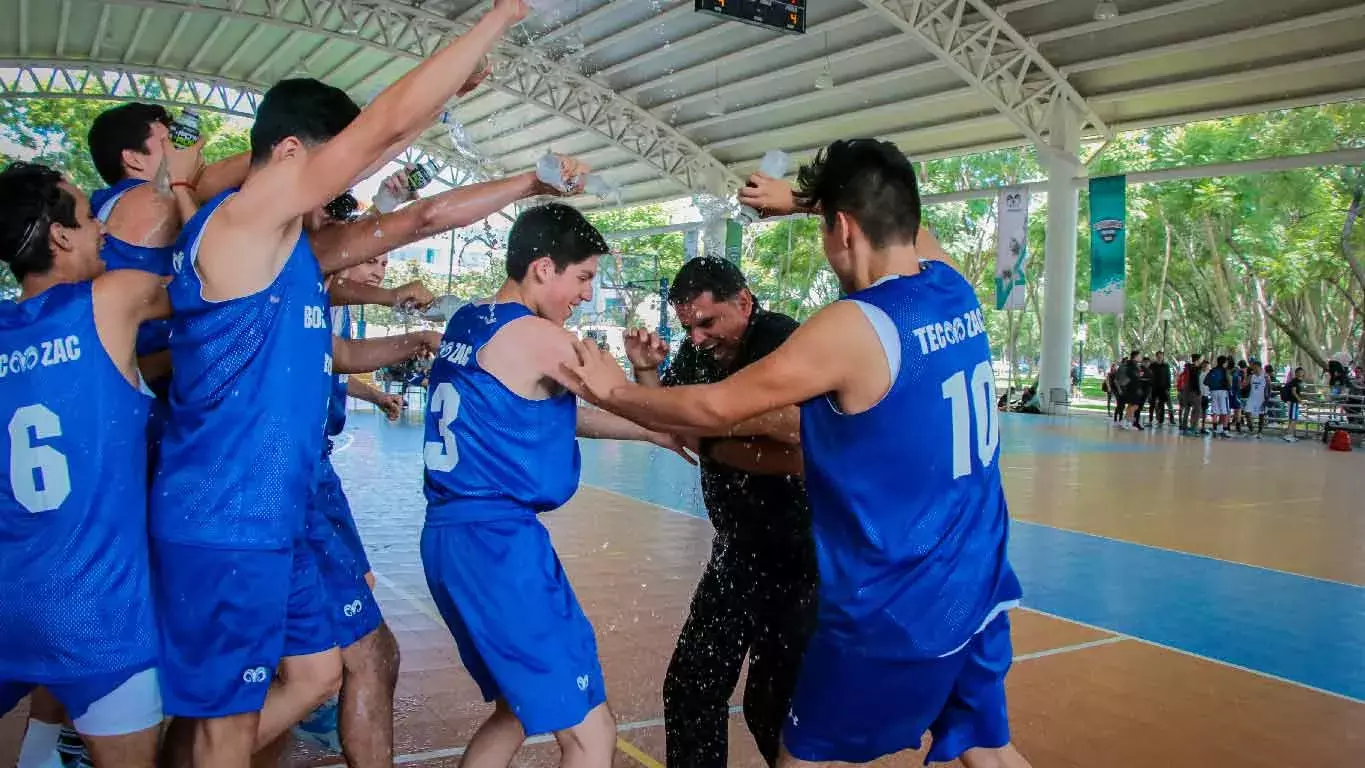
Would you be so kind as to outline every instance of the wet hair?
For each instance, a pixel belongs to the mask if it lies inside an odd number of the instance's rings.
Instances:
[[[669,289],[668,300],[670,304],[684,304],[694,300],[704,293],[711,293],[714,300],[718,302],[728,301],[747,288],[746,278],[738,266],[728,259],[716,257],[701,257],[687,261],[676,275]]]
[[[96,171],[107,184],[113,185],[126,178],[127,174],[123,164],[123,152],[129,150],[147,155],[146,144],[151,135],[153,123],[160,123],[169,127],[173,119],[164,107],[153,104],[133,102],[108,109],[98,115],[92,123],[87,136],[87,142]]]
[[[576,208],[562,203],[550,203],[525,210],[513,224],[508,239],[506,266],[508,277],[517,282],[524,280],[532,263],[542,257],[549,257],[560,274],[570,266],[611,251],[604,237]]]
[[[282,80],[266,92],[259,105],[250,134],[252,164],[259,164],[268,160],[275,146],[289,137],[297,138],[306,145],[315,146],[329,141],[351,124],[360,113],[360,108],[344,91],[314,79],[300,78]]]
[[[60,173],[46,166],[34,163],[14,162],[0,172],[0,210],[7,212],[0,220],[0,259],[6,263],[19,282],[29,275],[41,275],[52,269],[54,256],[49,245],[50,227],[54,222],[73,229],[78,227],[75,198],[59,185],[65,180]]]
[[[323,209],[331,219],[338,222],[349,222],[359,217],[359,203],[352,192],[348,191],[333,199]]]
[[[798,175],[798,196],[807,205],[817,205],[824,216],[826,229],[833,229],[837,213],[845,213],[857,223],[874,248],[915,243],[921,220],[921,203],[914,167],[893,143],[871,139],[854,139],[835,142],[819,153],[813,163],[802,167]]]

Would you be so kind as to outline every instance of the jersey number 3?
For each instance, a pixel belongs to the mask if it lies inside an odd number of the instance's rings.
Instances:
[[[10,462],[9,469],[12,494],[19,504],[33,514],[55,510],[67,499],[72,489],[67,459],[53,447],[45,445],[35,445],[34,441],[60,437],[62,433],[59,416],[44,405],[34,404],[17,409],[8,423],[10,443]]]
[[[449,472],[458,464],[459,455],[455,437],[450,428],[458,415],[461,399],[459,393],[450,382],[442,382],[436,386],[431,395],[429,409],[437,418],[437,425],[440,441],[430,441],[425,443],[423,453],[425,466],[431,471]]]
[[[999,424],[996,409],[996,394],[993,370],[989,361],[983,361],[973,370],[969,389],[966,373],[959,371],[942,383],[943,398],[950,401],[952,423],[953,479],[971,474],[973,467],[970,451],[973,417],[975,422],[977,456],[982,466],[987,468],[993,462],[999,440]]]

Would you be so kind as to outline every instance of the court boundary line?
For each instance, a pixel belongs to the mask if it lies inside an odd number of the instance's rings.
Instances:
[[[1296,577],[1365,591],[1365,585],[1324,577],[1307,574],[1216,556],[1186,551],[1164,546],[1134,541],[1018,517],[1011,515],[1010,520],[1011,524],[1021,524],[1045,528],[1133,546],[1227,564],[1236,565],[1286,576]],[[582,487],[587,487],[696,519],[706,520],[707,518],[679,509],[640,499],[617,490],[590,483],[581,483]]]
[[[617,722],[617,750],[646,768],[665,768],[664,764],[622,735],[642,730],[664,727],[665,719],[659,717],[636,721]],[[1095,627],[1084,625],[1093,630],[1107,633],[1108,637],[1017,655],[1012,658],[1012,664],[1110,645],[1129,640],[1141,640]],[[464,745],[403,754],[394,756],[394,765],[411,765],[462,756],[468,748]],[[382,574],[375,572],[376,581],[383,584],[399,597],[439,625],[445,626],[438,613],[423,600]],[[553,733],[528,737],[523,743],[523,747],[549,743],[555,740]],[[728,718],[743,714],[743,705],[731,705],[728,709]],[[323,764],[320,768],[347,768],[344,763]]]
[[[1206,656],[1201,654],[1132,635],[1129,635],[1096,625],[1022,605],[1019,609],[1097,631],[1108,633],[1118,637],[1229,668],[1311,691],[1356,704],[1365,704],[1365,699],[1319,687],[1227,661]]]
[[[1114,635],[1184,655],[1302,688],[1354,703],[1365,704],[1365,699],[1357,698],[1348,694],[1336,692],[1306,683],[1279,676],[1272,673],[1254,669],[1230,662],[1132,635],[1044,611],[1021,604],[1019,609],[1064,621],[1108,634]],[[614,490],[593,485],[585,484],[597,490],[665,511],[696,519],[707,520],[681,510],[642,500]],[[1237,563],[1233,561],[1219,560],[1223,562],[1244,565],[1250,568],[1261,568],[1259,566]],[[1039,523],[1031,523],[1045,527],[1054,527]],[[1193,557],[1206,557],[1187,553],[1178,554],[1189,554]],[[1365,589],[1356,585],[1348,585],[1360,589]],[[1025,522],[1017,521],[1011,516],[1011,522]],[[1286,574],[1294,577],[1301,574]],[[1149,546],[1136,543],[1135,546]],[[1133,543],[1113,539],[1125,543]],[[1310,579],[1315,577],[1302,576]],[[1215,560],[1219,558],[1205,558]],[[1057,530],[1070,530],[1057,528]]]

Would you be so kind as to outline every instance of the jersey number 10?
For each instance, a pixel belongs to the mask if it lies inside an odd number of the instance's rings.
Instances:
[[[977,365],[972,374],[970,388],[968,386],[966,373],[959,371],[942,383],[942,397],[950,401],[951,409],[953,444],[953,479],[971,474],[973,467],[970,453],[973,415],[975,424],[977,456],[983,468],[992,465],[999,442],[999,422],[996,410],[996,392],[993,372],[990,361],[986,360]]]
[[[40,403],[17,408],[8,425],[10,444],[10,459],[9,470],[12,494],[18,503],[33,514],[55,510],[67,499],[72,489],[67,459],[53,447],[46,445],[35,445],[34,440],[52,439],[62,436],[60,418],[51,410]]]

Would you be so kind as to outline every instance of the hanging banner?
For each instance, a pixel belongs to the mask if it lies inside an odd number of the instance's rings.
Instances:
[[[1013,187],[1000,190],[997,205],[997,261],[995,273],[997,310],[1015,310],[1025,308],[1026,290],[1025,269],[1028,257],[1027,248],[1027,238],[1029,195],[1025,187]]]
[[[1102,314],[1122,314],[1125,306],[1126,260],[1126,179],[1123,175],[1089,180],[1089,195],[1091,242],[1091,289],[1090,312]]]
[[[737,265],[741,262],[744,232],[743,227],[739,222],[729,218],[726,222],[726,238],[725,257]]]

